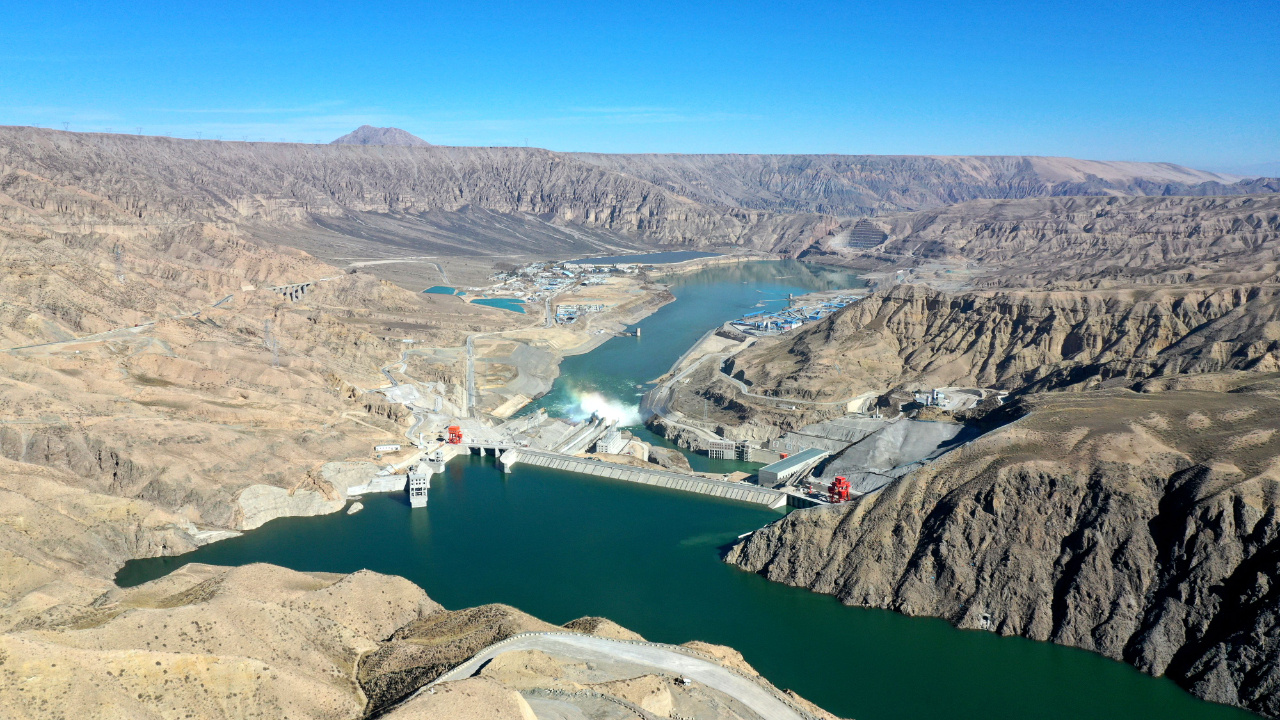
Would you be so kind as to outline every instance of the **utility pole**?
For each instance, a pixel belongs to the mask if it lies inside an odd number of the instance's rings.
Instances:
[[[141,130],[142,130],[141,126],[137,126],[135,127],[136,133],[137,135],[141,135]]]
[[[125,280],[123,261],[123,249],[118,243],[113,247],[113,252],[115,260],[115,274],[118,282],[123,283]]]
[[[69,131],[69,122],[64,122],[62,123],[64,127],[64,131]]]

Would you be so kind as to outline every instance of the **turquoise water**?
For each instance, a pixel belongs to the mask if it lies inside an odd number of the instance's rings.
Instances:
[[[421,292],[425,293],[434,294],[457,295],[465,294],[452,287],[444,286],[432,286]]]
[[[504,478],[490,458],[456,458],[433,480],[428,507],[411,511],[402,494],[366,495],[360,514],[279,519],[249,533],[176,557],[135,560],[123,567],[116,580],[125,587],[159,577],[190,561],[226,565],[268,562],[306,571],[349,572],[364,568],[406,577],[450,609],[501,601],[558,624],[585,615],[606,616],[656,641],[679,642],[698,639],[732,646],[777,686],[794,690],[840,716],[868,720],[1128,718],[1134,720],[1241,720],[1250,714],[1196,700],[1168,680],[1150,678],[1125,665],[1080,650],[954,628],[940,620],[844,606],[832,598],[764,580],[720,562],[722,550],[737,537],[780,517],[778,512],[692,494],[520,465]],[[753,263],[670,277],[677,300],[641,322],[642,338],[615,338],[588,355],[566,359],[561,379],[539,404],[571,412],[573,392],[588,388],[618,401],[638,402],[639,385],[663,373],[704,331],[757,306],[781,302],[789,291],[856,286],[858,280],[846,272],[794,263]]]
[[[523,301],[507,298],[484,298],[472,300],[472,304],[484,305],[503,309],[523,314],[525,313],[524,305]]]
[[[718,256],[718,254],[698,251],[669,251],[654,253],[622,255],[593,258],[585,258],[568,262],[568,264],[629,264],[633,263],[644,264],[666,264],[682,262],[693,259]]]
[[[794,690],[838,715],[859,720],[1034,718],[1038,719],[1123,718],[1131,720],[1239,720],[1248,714],[1196,700],[1168,681],[1146,677],[1129,667],[1083,651],[982,632],[956,630],[943,621],[843,606],[833,598],[774,583],[719,562],[721,549],[735,538],[779,517],[777,512],[691,494],[520,465],[505,479],[490,458],[456,458],[433,480],[428,508],[412,510],[402,495],[367,495],[360,514],[278,519],[242,536],[210,545],[183,556],[130,561],[116,579],[126,587],[161,576],[190,561],[226,565],[267,562],[305,571],[350,572],[365,568],[406,577],[450,609],[501,601],[557,624],[586,615],[606,616],[656,641],[679,642],[697,639],[734,646],[774,684]]]
[[[561,373],[548,393],[520,411],[522,415],[544,407],[552,416],[573,417],[581,414],[577,409],[580,396],[594,391],[620,404],[638,408],[642,395],[653,386],[650,382],[667,372],[676,360],[709,330],[754,310],[786,307],[788,294],[866,286],[856,273],[843,269],[791,261],[767,261],[715,266],[691,273],[658,276],[657,280],[668,285],[677,299],[628,329],[641,328],[640,337],[615,337],[588,354],[568,357],[561,363]],[[682,450],[695,470],[711,472],[751,471],[760,464],[707,459],[704,455]],[[665,447],[676,447],[637,422],[625,428],[641,439]]]

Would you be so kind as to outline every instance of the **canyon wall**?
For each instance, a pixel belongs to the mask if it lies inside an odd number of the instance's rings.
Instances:
[[[730,551],[727,561],[771,579],[835,595],[845,603],[941,617],[959,626],[1081,647],[1130,663],[1151,674],[1168,676],[1201,697],[1280,717],[1280,700],[1276,695],[1280,594],[1274,581],[1280,571],[1280,434],[1280,382],[1275,374],[1231,373],[1181,379],[1143,393],[1115,390],[1029,395],[986,418],[995,430],[881,490],[844,504],[794,512],[748,537]]]
[[[764,340],[729,360],[724,371],[749,383],[754,393],[787,398],[828,401],[901,387],[979,386],[1023,391],[1096,387],[1100,384],[1184,373],[1213,372],[1230,369],[1269,371],[1280,369],[1280,286],[1162,287],[1087,292],[1014,290],[947,294],[921,286],[905,285],[878,292],[798,332]]]

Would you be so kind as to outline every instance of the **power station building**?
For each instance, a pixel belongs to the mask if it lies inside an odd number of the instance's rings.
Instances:
[[[758,472],[759,485],[772,487],[785,482],[806,472],[831,453],[827,451],[815,448],[809,448],[800,452],[761,468]]]
[[[750,460],[750,445],[745,441],[721,440],[707,441],[705,449],[710,459],[733,460],[745,461]]]

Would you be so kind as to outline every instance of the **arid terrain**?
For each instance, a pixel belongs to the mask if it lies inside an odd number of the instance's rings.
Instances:
[[[83,589],[81,596],[8,609],[0,623],[0,704],[12,718],[85,717],[143,720],[190,717],[352,718],[374,715],[401,720],[527,720],[549,712],[602,718],[693,717],[720,720],[754,720],[757,715],[714,687],[637,663],[589,661],[534,649],[502,654],[474,677],[447,683],[413,697],[414,691],[493,644],[524,633],[587,634],[634,644],[644,638],[601,618],[582,618],[559,628],[501,604],[448,612],[407,580],[364,571],[349,575],[300,573],[264,564],[231,569],[190,564],[162,579],[122,591],[104,580]],[[837,720],[818,708],[772,687],[731,649],[694,642],[674,650],[738,677],[816,720]]]
[[[1280,207],[1272,194],[1228,198],[1064,198],[971,202],[931,211],[876,217],[886,242],[865,251],[823,240],[808,255],[874,269],[875,290],[864,300],[804,329],[761,340],[706,374],[700,395],[676,397],[686,410],[703,399],[716,403],[720,433],[730,437],[766,437],[838,414],[816,403],[879,395],[879,411],[894,412],[917,392],[943,387],[989,388],[1009,393],[1005,405],[988,401],[955,416],[928,408],[921,418],[969,422],[988,433],[849,503],[797,512],[746,539],[731,551],[728,561],[776,580],[835,594],[847,603],[943,617],[958,625],[1088,648],[1172,679],[1202,697],[1280,716],[1272,669],[1280,649],[1273,643],[1273,517],[1277,511],[1276,378],[1280,370],[1280,316],[1276,252],[1280,244]]]
[[[1206,374],[1129,389],[1031,394],[985,418],[999,428],[898,481],[850,503],[796,512],[758,532],[732,550],[728,561],[776,580],[834,594],[847,603],[942,617],[959,626],[1078,646],[1129,662],[1149,673],[1167,675],[1202,697],[1272,716],[1280,714],[1275,688],[1276,619],[1280,598],[1275,591],[1280,452],[1280,395],[1275,373]]]
[[[991,432],[879,491],[845,505],[798,511],[744,541],[729,558],[744,568],[860,603],[1088,648],[1170,676],[1199,695],[1280,717],[1274,643],[1275,375],[1279,370],[1280,185],[1159,164],[1016,157],[745,156],[583,155],[532,149],[377,144],[397,137],[364,131],[350,144],[237,143],[0,127],[0,704],[30,718],[78,717],[85,706],[111,709],[103,717],[468,717],[527,717],[536,709],[637,707],[657,717],[750,717],[713,691],[627,667],[606,678],[563,657],[504,658],[473,680],[393,706],[485,645],[523,631],[562,631],[507,607],[444,612],[409,582],[367,573],[331,577],[260,566],[231,570],[194,566],[135,589],[116,589],[110,578],[128,558],[181,553],[284,516],[339,512],[348,486],[369,478],[374,444],[404,440],[410,413],[375,390],[406,379],[433,384],[464,407],[468,337],[474,346],[479,411],[503,416],[547,388],[561,356],[583,350],[666,301],[665,290],[643,279],[571,291],[564,299],[611,304],[611,311],[575,329],[421,290],[431,285],[484,286],[495,269],[523,262],[675,247],[764,252],[868,270],[875,284],[868,298],[808,327],[759,342],[719,366],[706,362],[681,402],[710,402],[721,434],[759,439],[833,414],[805,404],[954,384],[1007,390],[1006,405],[983,404],[962,418]],[[567,629],[627,635],[615,626],[591,619]],[[694,648],[740,666],[731,650]]]

